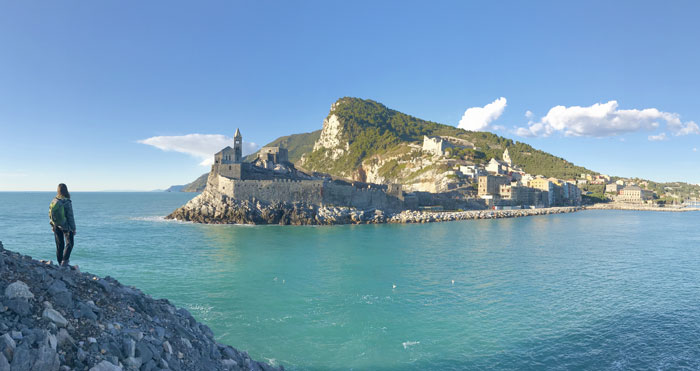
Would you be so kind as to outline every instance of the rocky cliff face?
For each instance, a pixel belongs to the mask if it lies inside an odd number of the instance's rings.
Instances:
[[[42,262],[4,249],[0,242],[0,371],[33,370],[41,371],[86,370],[92,371],[145,370],[274,370],[278,368],[252,360],[246,353],[216,342],[213,333],[207,326],[197,322],[187,310],[175,307],[166,299],[155,300],[132,287],[122,285],[115,279],[108,277],[103,278]]]
[[[337,115],[331,113],[324,121],[320,137],[314,144],[313,151],[327,150],[327,156],[333,160],[337,160],[349,150],[349,142],[345,138],[345,131],[343,130],[343,126]]]
[[[207,187],[204,192],[170,214],[165,218],[183,221],[212,224],[271,224],[294,225],[366,224],[371,223],[383,223],[387,221],[384,212],[377,210],[365,211],[347,207],[324,207],[305,203],[267,202],[259,200],[237,200],[223,195],[217,192],[215,187]]]

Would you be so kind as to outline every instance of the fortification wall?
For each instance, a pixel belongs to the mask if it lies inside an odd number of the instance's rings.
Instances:
[[[323,180],[311,181],[289,180],[282,179],[278,180],[249,180],[235,181],[233,184],[233,198],[241,200],[252,200],[253,198],[273,202],[302,202],[319,205],[322,203],[322,196]]]
[[[323,188],[323,205],[345,206],[349,206],[361,209],[369,209],[398,210],[403,209],[403,202],[397,197],[389,195],[381,189],[359,188],[349,185],[337,184],[330,182],[326,182]]]

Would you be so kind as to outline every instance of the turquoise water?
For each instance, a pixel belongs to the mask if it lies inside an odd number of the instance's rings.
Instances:
[[[159,219],[194,195],[175,193],[77,193],[73,195],[78,233],[72,261],[85,271],[112,276],[155,297],[164,297],[191,310],[195,317],[211,326],[220,341],[248,351],[253,357],[281,364],[292,370],[533,369],[700,369],[700,214],[617,211],[585,211],[580,213],[497,220],[484,220],[416,225],[380,225],[320,227],[195,225]],[[47,217],[50,193],[0,193],[0,239],[7,248],[41,259],[56,259]]]

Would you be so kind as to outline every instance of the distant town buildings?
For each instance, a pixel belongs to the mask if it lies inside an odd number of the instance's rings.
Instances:
[[[648,201],[653,200],[654,196],[653,191],[647,190],[635,185],[631,185],[626,187],[621,190],[619,196],[615,197],[615,201],[619,202],[632,203],[644,203]]]
[[[607,193],[613,193],[617,195],[623,188],[623,186],[616,182],[617,183],[614,183],[606,184],[605,191]]]
[[[577,181],[573,179],[567,181],[554,178],[545,178],[541,176],[534,176],[525,172],[513,163],[507,149],[503,153],[502,160],[492,159],[483,167],[487,174],[478,176],[478,196],[484,200],[488,206],[497,207],[542,207],[580,205],[582,201],[582,194],[577,185]],[[470,168],[465,170],[474,171]]]

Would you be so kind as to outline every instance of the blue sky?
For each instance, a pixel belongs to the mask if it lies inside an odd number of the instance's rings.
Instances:
[[[700,119],[700,47],[700,31],[697,27],[700,5],[695,2],[520,2],[362,2],[278,2],[72,1],[50,2],[0,0],[0,190],[54,190],[57,182],[66,182],[72,190],[149,190],[188,182],[208,170],[197,150],[174,146],[198,146],[185,140],[160,146],[188,152],[166,151],[139,141],[159,136],[178,137],[200,133],[215,142],[241,129],[245,141],[262,145],[281,135],[318,130],[332,103],[343,95],[368,98],[421,118],[457,126],[468,108],[476,107],[465,122],[532,145],[583,166],[609,174],[700,183],[700,137],[695,130]]]

